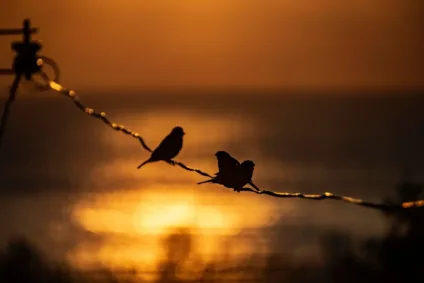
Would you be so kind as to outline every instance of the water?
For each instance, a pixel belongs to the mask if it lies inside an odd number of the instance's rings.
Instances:
[[[136,140],[115,131],[80,111],[66,98],[49,92],[34,98],[31,93],[22,93],[13,107],[0,159],[1,173],[0,238],[3,243],[12,235],[19,234],[31,239],[52,257],[65,257],[79,267],[92,267],[100,264],[113,268],[128,268],[143,263],[146,268],[154,268],[162,257],[168,257],[161,244],[169,233],[182,230],[195,235],[193,253],[203,260],[209,260],[226,252],[233,257],[256,253],[285,252],[299,258],[320,258],[316,248],[320,235],[331,230],[341,230],[356,238],[382,234],[385,230],[385,219],[379,212],[339,202],[278,199],[245,193],[239,194],[216,185],[195,185],[204,177],[163,163],[150,164],[137,171],[137,165],[149,157]],[[393,193],[393,186],[409,171],[412,179],[423,180],[424,117],[420,114],[424,99],[418,95],[378,96],[359,95],[353,97],[288,95],[261,93],[214,94],[211,90],[197,93],[80,93],[83,104],[98,110],[107,112],[111,120],[140,133],[150,147],[155,147],[173,126],[180,125],[186,130],[183,150],[177,159],[212,174],[216,172],[215,151],[225,149],[241,160],[252,159],[256,164],[254,181],[259,187],[279,191],[314,193],[331,192],[377,201]]]

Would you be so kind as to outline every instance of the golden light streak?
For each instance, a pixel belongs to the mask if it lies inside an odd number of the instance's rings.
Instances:
[[[420,207],[424,206],[424,200],[420,200],[418,201],[406,202],[402,203],[402,207],[404,208],[419,207]]]
[[[63,90],[63,87],[59,84],[55,82],[51,81],[50,80],[49,85],[53,90],[59,91],[59,92]]]
[[[152,184],[143,190],[125,191],[94,196],[91,200],[82,201],[75,206],[72,213],[74,221],[85,230],[105,237],[105,242],[98,247],[88,247],[83,245],[70,253],[69,258],[74,265],[84,267],[99,262],[108,266],[118,268],[130,268],[137,265],[154,268],[163,258],[163,238],[177,229],[187,228],[194,233],[195,245],[201,251],[196,251],[204,259],[210,258],[219,252],[221,237],[235,235],[245,228],[252,228],[266,226],[275,210],[271,207],[259,205],[255,199],[246,197],[229,198],[225,193],[219,194],[212,191],[203,191],[196,195],[187,191],[187,186],[180,186],[162,187]],[[238,252],[246,251],[249,247],[242,243],[238,243]],[[257,207],[261,207],[259,214]]]

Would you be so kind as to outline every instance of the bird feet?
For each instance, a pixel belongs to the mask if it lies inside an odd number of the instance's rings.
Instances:
[[[234,189],[234,191],[240,193],[241,191],[242,190],[236,189]]]
[[[167,163],[174,166],[176,165],[176,162],[172,160],[168,160]]]

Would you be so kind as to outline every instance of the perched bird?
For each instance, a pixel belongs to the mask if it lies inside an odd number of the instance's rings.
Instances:
[[[178,127],[174,127],[169,135],[165,137],[155,150],[152,153],[149,159],[139,165],[136,169],[140,169],[144,165],[151,162],[164,161],[170,162],[174,158],[176,157],[181,150],[183,145],[183,137],[185,134],[182,127],[176,126]]]
[[[261,191],[256,186],[251,180],[253,173],[255,164],[251,160],[247,160],[240,164],[237,160],[228,153],[224,151],[219,151],[214,155],[217,157],[218,163],[219,172],[216,173],[214,177],[208,180],[197,183],[197,184],[212,183],[217,183],[229,188],[233,188],[235,191],[240,192],[240,189],[244,187],[248,183],[254,187],[257,191]]]
[[[235,191],[240,192],[240,188],[241,190],[246,184],[251,183],[252,178],[255,165],[253,161],[249,160],[246,160],[241,163],[239,167],[237,167],[235,177],[231,186]]]
[[[218,166],[219,172],[215,173],[216,176],[220,175],[220,176],[224,177],[232,173],[234,169],[240,166],[240,162],[229,154],[228,152],[224,151],[218,151],[215,155],[217,158],[218,162]]]
[[[225,186],[230,185],[232,177],[233,178],[234,178],[234,174],[237,167],[240,166],[240,162],[231,156],[228,152],[223,151],[219,151],[214,155],[217,157],[218,165],[219,172],[215,173],[215,177],[211,179],[204,181],[198,183],[198,184],[209,183],[216,183],[221,184]]]

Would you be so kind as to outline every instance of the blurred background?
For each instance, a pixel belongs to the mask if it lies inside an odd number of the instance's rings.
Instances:
[[[225,149],[241,160],[252,159],[256,164],[254,181],[260,188],[287,192],[320,193],[327,191],[377,202],[417,200],[424,177],[424,117],[421,110],[424,105],[424,42],[422,34],[424,4],[417,0],[356,1],[341,3],[332,0],[302,1],[69,1],[6,1],[1,4],[0,28],[19,28],[26,16],[41,30],[35,38],[43,41],[42,54],[55,59],[61,68],[63,86],[76,90],[84,104],[99,111],[105,111],[113,121],[140,133],[150,147],[156,147],[175,125],[183,126],[187,134],[178,160],[212,174],[217,171],[214,152]],[[424,262],[418,257],[423,251],[422,211],[393,215],[344,203],[295,199],[278,199],[246,193],[238,194],[217,185],[196,185],[204,177],[163,163],[150,164],[137,171],[137,165],[149,157],[136,140],[115,131],[76,109],[70,100],[54,92],[37,92],[30,83],[23,82],[12,110],[0,156],[0,274],[5,282],[74,282],[104,280],[173,282],[188,281],[221,282],[345,282],[361,280],[367,282],[413,282]],[[20,37],[2,37],[0,45],[0,67],[10,67],[14,55],[10,49],[10,42]],[[6,101],[12,77],[0,77],[0,95]]]

